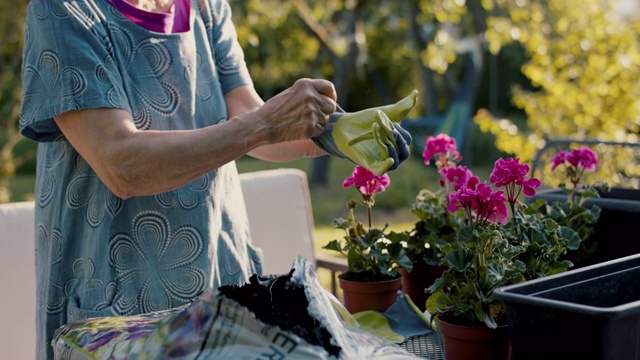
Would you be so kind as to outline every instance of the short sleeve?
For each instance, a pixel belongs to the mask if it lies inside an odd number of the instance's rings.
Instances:
[[[213,0],[211,11],[213,20],[211,27],[207,29],[210,35],[216,63],[218,75],[224,94],[241,85],[253,85],[245,61],[242,49],[237,39],[237,35],[235,27],[232,21],[232,15],[230,6],[226,0]]]
[[[28,6],[25,42],[23,53],[22,76],[23,95],[19,124],[22,135],[37,141],[51,141],[61,134],[52,117],[69,111],[104,107],[113,108],[127,108],[121,78],[106,45],[103,26],[92,9],[89,1],[32,0]]]

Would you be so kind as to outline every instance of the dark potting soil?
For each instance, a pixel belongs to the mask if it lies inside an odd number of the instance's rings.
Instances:
[[[350,271],[342,273],[338,276],[344,280],[360,282],[388,281],[396,279],[399,275],[394,277],[394,276],[373,273],[372,271],[366,270],[368,271],[356,272],[352,272]]]
[[[442,319],[448,323],[457,325],[462,326],[486,326],[483,324],[479,324],[476,322],[471,321],[466,318],[462,316],[455,317],[448,314],[446,315],[440,315]],[[508,324],[507,319],[507,315],[505,311],[501,311],[495,319],[498,326],[506,325]]]
[[[260,277],[255,274],[251,276],[249,283],[241,285],[228,285],[219,287],[220,293],[228,298],[236,301],[254,313],[259,320],[269,325],[278,326],[283,330],[292,332],[311,344],[321,346],[331,355],[338,357],[341,349],[330,343],[332,336],[316,319],[309,315],[308,310],[309,304],[302,285],[289,282],[293,271],[286,275]]]

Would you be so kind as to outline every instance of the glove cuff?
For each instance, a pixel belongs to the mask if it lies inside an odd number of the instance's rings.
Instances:
[[[333,139],[332,134],[333,128],[333,124],[328,124],[323,133],[316,137],[312,137],[311,139],[314,143],[325,151],[329,154],[336,157],[343,158],[348,158],[338,150]]]

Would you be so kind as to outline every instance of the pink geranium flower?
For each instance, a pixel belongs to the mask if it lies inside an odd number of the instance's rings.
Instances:
[[[449,205],[447,209],[452,214],[460,208],[464,209],[470,222],[481,225],[489,221],[505,224],[508,214],[506,203],[510,204],[511,212],[515,213],[515,207],[521,192],[528,196],[535,196],[535,190],[541,186],[541,182],[535,178],[528,179],[529,165],[520,162],[518,158],[509,158],[507,159],[498,159],[490,176],[490,182],[497,187],[502,187],[506,189],[494,191],[485,181],[481,183],[477,177],[473,176],[466,180],[465,184],[449,195]]]
[[[390,179],[387,173],[380,176],[376,175],[367,169],[358,165],[357,164],[351,176],[345,179],[343,183],[343,188],[347,188],[354,185],[362,195],[368,196],[372,196],[376,193],[380,192],[384,192],[390,183]]]
[[[579,148],[573,148],[571,151],[563,150],[554,156],[551,161],[552,165],[552,171],[561,165],[565,165],[566,171],[569,178],[574,187],[577,188],[585,171],[592,172],[600,165],[597,153],[585,145]]]
[[[423,153],[424,163],[429,166],[432,156],[436,161],[437,168],[440,168],[448,166],[450,161],[457,162],[463,159],[457,148],[457,144],[455,139],[446,134],[442,133],[436,136],[429,136],[426,141]]]
[[[497,187],[505,187],[508,201],[511,204],[512,210],[521,192],[530,197],[536,194],[535,190],[541,186],[541,182],[536,178],[527,179],[526,177],[530,169],[529,165],[525,163],[520,163],[519,158],[512,158],[504,159],[500,158],[495,162],[494,167],[490,176],[490,182]]]
[[[362,202],[367,208],[369,223],[369,227],[371,227],[372,221],[372,208],[375,202],[375,193],[384,192],[390,184],[390,178],[386,173],[382,175],[378,176],[367,169],[359,165],[356,165],[351,176],[345,179],[343,183],[343,188],[347,188],[353,185],[359,191],[362,196]]]
[[[473,224],[482,225],[488,221],[505,224],[508,214],[508,210],[506,206],[506,199],[503,195],[504,191],[500,190],[495,191],[485,182],[477,183],[474,187],[464,186],[449,195],[449,204],[447,209],[450,213],[454,213],[461,208],[466,212],[469,222]]]
[[[588,147],[584,146],[578,149],[574,149],[566,155],[566,161],[574,167],[577,168],[583,168],[587,171],[592,172],[594,171],[596,167],[600,165],[598,157],[596,153]]]
[[[452,166],[450,167],[445,167],[439,170],[439,172],[443,178],[439,180],[440,185],[446,188],[451,186],[451,189],[445,189],[453,191],[457,190],[463,186],[465,186],[474,175],[466,166]]]
[[[567,150],[562,150],[554,156],[551,160],[552,166],[551,171],[555,170],[558,166],[562,165],[565,163],[568,152]]]

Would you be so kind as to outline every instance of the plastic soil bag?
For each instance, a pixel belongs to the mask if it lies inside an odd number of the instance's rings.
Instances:
[[[249,283],[242,285],[229,285],[207,290],[191,304],[167,311],[128,317],[95,318],[72,322],[60,328],[54,337],[53,344],[56,359],[308,359],[411,359],[417,357],[396,344],[363,330],[335,298],[321,286],[315,274],[314,265],[300,256],[294,261],[290,274],[262,276],[253,275]]]

